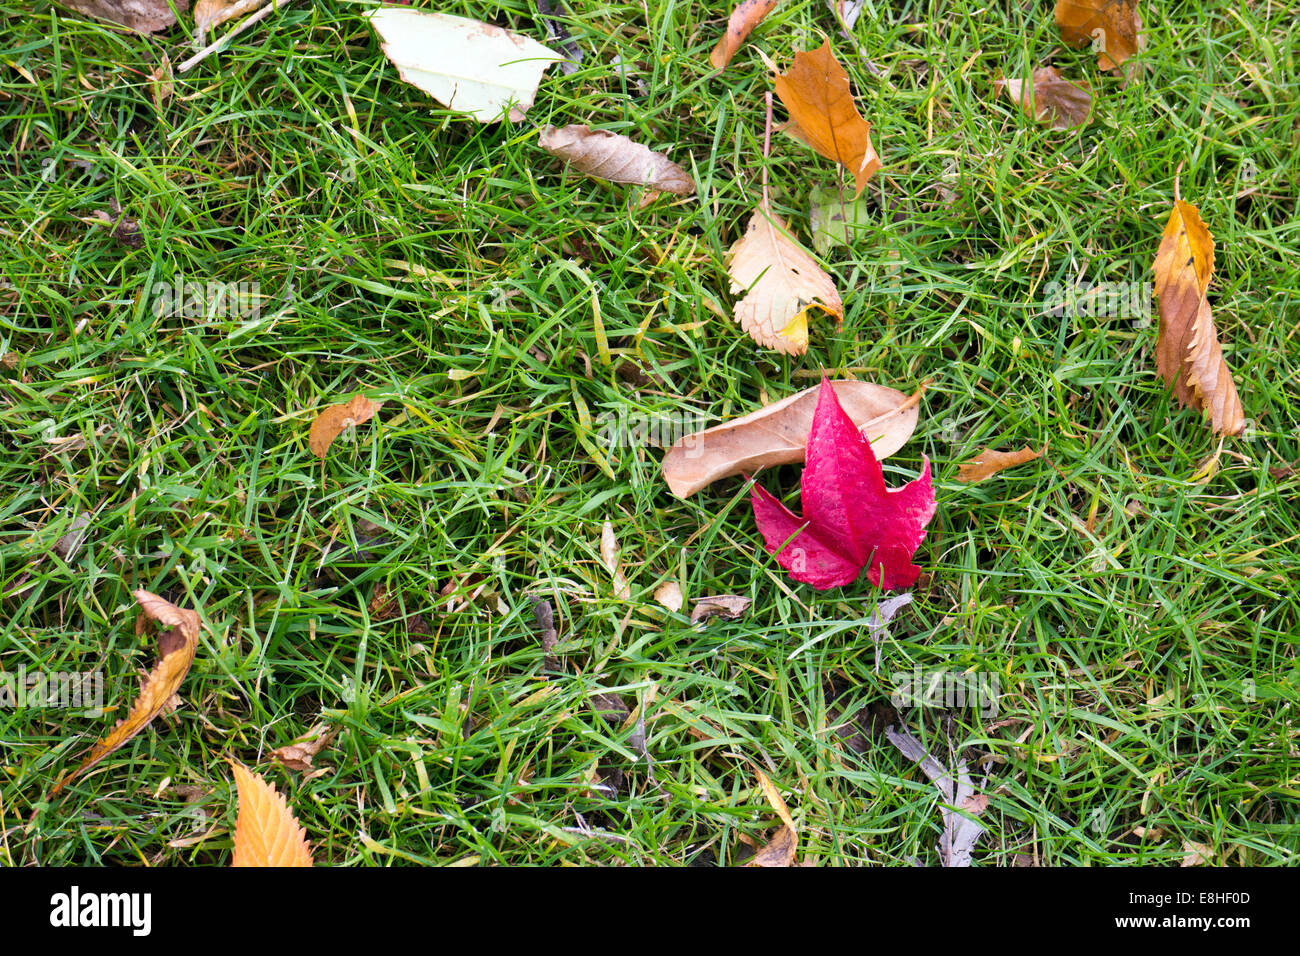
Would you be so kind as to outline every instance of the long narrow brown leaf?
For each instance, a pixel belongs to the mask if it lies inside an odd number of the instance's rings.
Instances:
[[[1006,452],[987,448],[970,461],[959,465],[958,481],[969,483],[983,481],[1003,470],[1040,458],[1041,452],[1026,446],[1017,451]]]
[[[717,71],[724,69],[755,27],[778,5],[779,0],[742,0],[731,13],[726,31],[710,55],[710,62]]]

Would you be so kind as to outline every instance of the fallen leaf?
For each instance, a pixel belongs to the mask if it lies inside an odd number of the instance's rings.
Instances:
[[[757,343],[785,354],[802,355],[808,348],[808,314],[815,306],[835,317],[839,326],[843,324],[843,304],[831,278],[789,234],[787,225],[765,202],[761,202],[751,216],[745,235],[730,248],[727,256],[732,295],[747,292],[735,309],[735,318]]]
[[[579,70],[579,66],[584,58],[584,52],[574,40],[563,22],[554,15],[558,13],[565,13],[563,6],[557,1],[554,5],[547,0],[538,0],[538,10],[547,33],[548,39],[556,43],[567,58],[559,62],[561,70],[565,75],[571,75]]]
[[[882,642],[887,633],[887,626],[901,609],[912,602],[913,596],[911,592],[904,593],[879,601],[866,622],[868,633],[872,638],[875,645],[875,655],[874,668],[878,672],[881,661],[881,648]]]
[[[261,776],[232,761],[231,767],[238,791],[238,813],[234,835],[232,867],[313,867],[313,859],[303,829],[288,807],[283,795],[277,792],[274,785],[266,783]]]
[[[195,32],[200,38],[221,24],[259,8],[265,4],[267,0],[197,0],[194,5]]]
[[[1135,0],[1058,0],[1055,9],[1055,19],[1064,42],[1075,48],[1090,44],[1098,54],[1098,68],[1102,70],[1116,70],[1142,48],[1141,30],[1142,26]]]
[[[1204,412],[1214,433],[1236,435],[1245,428],[1244,412],[1230,371],[1224,359],[1206,293],[1214,267],[1214,242],[1196,207],[1176,199],[1153,264],[1159,315],[1159,329],[1156,346],[1157,372],[1166,384],[1171,387],[1178,402]]]
[[[835,17],[842,23],[844,30],[851,32],[866,5],[866,0],[827,0],[827,6]]]
[[[803,518],[796,516],[760,485],[754,484],[751,500],[755,518],[767,549],[795,580],[823,590],[852,583],[866,566],[868,580],[885,591],[912,586],[922,570],[910,560],[926,535],[924,529],[937,510],[927,456],[921,476],[901,488],[889,489],[871,446],[842,407],[824,376],[807,445],[806,465],[801,478]]]
[[[893,723],[885,727],[885,736],[906,758],[918,764],[927,778],[939,789],[943,802],[940,808],[944,827],[939,844],[940,858],[944,867],[971,867],[973,848],[986,829],[972,818],[984,812],[988,805],[987,795],[976,795],[966,762],[960,758],[952,771],[938,762],[902,723]]]
[[[109,201],[110,211],[96,210],[93,215],[95,219],[109,227],[112,238],[120,244],[128,248],[137,249],[143,246],[144,238],[141,233],[138,220],[131,219],[126,216],[115,198],[110,197]]]
[[[149,75],[152,99],[156,108],[160,109],[173,94],[174,90],[174,78],[171,61],[165,52],[160,63]]]
[[[810,226],[815,250],[824,257],[833,245],[852,246],[858,235],[870,228],[871,222],[866,200],[846,198],[841,190],[834,188],[820,188],[812,190],[810,197]]]
[[[768,843],[757,851],[745,864],[749,867],[789,867],[793,866],[797,843],[796,835],[789,825],[783,824]]]
[[[781,820],[789,829],[797,834],[797,827],[782,796],[768,776],[761,769],[756,771],[759,784],[766,798]]]
[[[313,762],[314,757],[334,740],[338,732],[337,728],[332,728],[328,723],[320,722],[311,728],[305,735],[289,745],[272,750],[269,755],[289,769],[305,772],[314,771]]]
[[[315,419],[310,428],[308,442],[310,450],[318,457],[324,458],[333,442],[345,429],[368,421],[382,408],[383,402],[374,402],[358,393],[348,402],[330,406]]]
[[[691,623],[696,624],[716,616],[722,617],[726,619],[738,619],[743,616],[753,602],[750,598],[738,595],[729,595],[724,594],[704,597],[695,600],[691,615]]]
[[[1001,471],[1039,458],[1042,452],[1026,446],[1018,451],[1006,452],[986,448],[970,461],[959,465],[958,481],[971,483],[985,480]]]
[[[600,552],[603,563],[612,580],[615,596],[624,599],[630,597],[630,591],[618,560],[619,548],[611,522],[605,521],[602,526]]]
[[[1213,865],[1213,848],[1206,844],[1183,840],[1184,857],[1180,867],[1191,867],[1206,864]]]
[[[586,175],[612,182],[645,186],[661,191],[685,196],[696,192],[696,183],[685,170],[662,154],[655,152],[625,136],[574,124],[562,128],[548,127],[539,136],[539,145],[547,152],[565,161]]]
[[[84,14],[123,25],[139,33],[152,33],[168,28],[176,23],[176,13],[187,13],[191,0],[59,0],[63,5]]]
[[[713,482],[727,477],[755,472],[761,468],[803,462],[819,398],[820,385],[802,391],[745,416],[680,438],[662,460],[663,476],[673,495],[687,498]],[[896,390],[871,383],[844,380],[830,383],[840,404],[860,432],[870,441],[876,457],[882,460],[897,452],[913,434],[918,421],[921,390],[909,397]]]
[[[1035,70],[1031,81],[1016,79],[1001,79],[994,82],[995,93],[1004,89],[1012,101],[1017,103],[1028,117],[1038,122],[1049,120],[1053,129],[1060,131],[1085,125],[1091,120],[1092,96],[1087,83],[1073,83],[1064,79],[1058,70],[1050,66]]]
[[[370,15],[370,22],[380,37],[384,54],[396,65],[403,80],[424,90],[449,109],[468,113],[481,123],[496,123],[504,116],[518,123],[533,104],[542,75],[549,66],[564,57],[532,39],[480,21],[442,14],[395,7],[382,7]]]
[[[731,13],[726,30],[710,55],[710,61],[713,67],[718,70],[724,69],[755,27],[778,5],[779,0],[742,0]]]
[[[132,592],[144,615],[167,628],[158,637],[159,659],[125,718],[121,719],[105,737],[93,745],[79,766],[61,777],[48,796],[53,797],[74,779],[97,764],[132,739],[152,721],[173,697],[190,668],[197,648],[201,619],[195,611],[179,608],[162,598],[145,590]]]
[[[869,179],[882,166],[870,139],[871,127],[858,112],[851,93],[848,76],[833,55],[828,39],[818,50],[797,52],[789,71],[782,75],[769,60],[776,92],[791,117],[785,130],[825,157],[843,165],[855,179],[855,197],[860,195]]]
[[[535,622],[540,632],[540,638],[545,655],[543,663],[543,670],[550,671],[557,670],[561,667],[552,652],[558,641],[558,634],[554,622],[554,611],[549,601],[533,596],[529,596],[533,609]]]
[[[660,586],[654,593],[655,600],[674,613],[680,611],[684,603],[681,587],[675,582],[670,581]]]

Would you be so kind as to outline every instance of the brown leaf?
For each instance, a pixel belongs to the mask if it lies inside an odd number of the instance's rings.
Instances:
[[[63,5],[84,14],[123,25],[139,33],[152,33],[168,28],[176,22],[176,16],[172,8],[174,3],[176,13],[187,13],[191,0],[110,0],[60,0]]]
[[[1018,451],[1006,452],[987,448],[970,461],[959,465],[958,481],[971,483],[985,480],[1001,471],[1039,458],[1042,452],[1026,446]]]
[[[710,62],[717,71],[724,69],[755,27],[777,6],[780,0],[742,0],[731,13],[726,31],[710,55]]]
[[[761,468],[803,462],[820,386],[802,391],[741,418],[683,437],[670,449],[663,461],[663,475],[673,495],[687,498],[716,480],[740,474],[752,473]],[[882,460],[899,451],[916,428],[921,390],[908,397],[899,391],[867,382],[836,381],[831,383],[843,409],[870,441],[876,458]]]
[[[1055,18],[1064,42],[1076,48],[1092,43],[1098,54],[1098,68],[1104,70],[1116,70],[1143,47],[1143,42],[1140,36],[1142,25],[1135,0],[1057,0]]]
[[[1011,101],[1018,103],[1025,114],[1038,122],[1050,121],[1053,130],[1065,130],[1087,124],[1091,119],[1092,98],[1090,89],[1086,83],[1075,84],[1065,80],[1055,67],[1044,67],[1035,71],[1031,82],[1015,79],[996,80],[994,84],[995,90],[1005,89]]]
[[[737,619],[743,616],[753,602],[750,598],[738,595],[725,594],[708,596],[694,600],[694,607],[691,614],[691,623],[695,624],[715,616],[719,616],[728,619]]]
[[[1206,294],[1214,266],[1214,244],[1212,236],[1193,205],[1176,200],[1161,240],[1153,266],[1160,319],[1156,348],[1157,372],[1173,390],[1178,402],[1204,412],[1214,433],[1236,435],[1245,428],[1244,412],[1230,371],[1224,359]]]
[[[272,784],[267,784],[262,777],[232,761],[231,768],[237,786],[239,807],[234,836],[232,867],[309,867],[313,865],[312,855],[302,827],[290,811],[284,798]]]
[[[745,864],[749,867],[793,867],[797,843],[796,835],[789,825],[783,824],[766,845],[759,849],[751,859]]]
[[[334,740],[338,731],[325,722],[320,722],[311,728],[306,735],[295,742],[270,752],[271,757],[290,769],[300,771],[314,771],[312,763],[314,757]]]
[[[680,611],[684,603],[684,598],[680,585],[673,581],[669,581],[657,588],[653,595],[657,602],[671,611],[676,612]]]
[[[1213,854],[1213,848],[1206,844],[1185,840],[1183,844],[1184,856],[1180,867],[1191,867],[1206,864],[1214,865]]]
[[[539,136],[539,145],[547,152],[563,160],[587,175],[612,182],[646,186],[656,190],[684,196],[695,192],[696,184],[684,169],[664,156],[624,136],[575,124],[561,128],[547,127]]]
[[[145,615],[167,628],[158,638],[160,658],[127,715],[101,740],[94,744],[78,767],[62,776],[48,795],[52,798],[74,779],[101,761],[129,741],[148,725],[171,700],[191,666],[197,646],[201,622],[198,614],[192,610],[178,608],[161,597],[143,590],[137,590],[133,594]]]
[[[194,7],[195,31],[201,37],[209,31],[233,18],[241,16],[264,5],[267,0],[197,0]]]
[[[916,763],[939,791],[943,799],[940,808],[944,829],[939,842],[940,857],[943,867],[971,867],[974,845],[985,831],[983,825],[970,818],[979,815],[988,808],[987,795],[976,794],[966,761],[958,756],[950,770],[932,756],[918,739],[901,723],[893,723],[885,728],[885,736],[906,758]]]
[[[366,422],[382,408],[383,402],[374,402],[358,393],[348,402],[331,406],[324,411],[314,420],[309,433],[309,448],[317,457],[324,458],[333,441],[348,427]]]
[[[612,580],[615,596],[624,599],[630,597],[630,589],[622,571],[622,567],[618,560],[619,552],[619,546],[611,522],[605,521],[602,527],[600,551],[603,563]]]
[[[821,155],[843,165],[855,179],[855,197],[860,195],[869,179],[882,166],[870,139],[870,126],[858,112],[854,103],[847,74],[836,60],[827,39],[820,49],[796,53],[790,71],[781,75],[770,62],[775,90],[791,116],[786,131],[804,142]]]
[[[735,317],[742,327],[758,344],[775,349],[784,354],[800,355],[807,351],[808,339],[808,314],[816,306],[843,323],[843,304],[831,278],[802,247],[791,238],[785,222],[761,202],[752,215],[745,234],[728,252],[732,295],[748,290],[745,296],[735,307]]]

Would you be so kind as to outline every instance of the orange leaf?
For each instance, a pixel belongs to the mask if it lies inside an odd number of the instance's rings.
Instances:
[[[822,156],[840,163],[854,176],[856,197],[860,195],[869,179],[882,166],[870,140],[870,126],[858,112],[854,103],[847,74],[836,60],[827,39],[820,49],[796,53],[790,71],[781,75],[769,61],[768,65],[773,69],[775,91],[791,115],[786,131],[804,142]]]
[[[234,838],[232,867],[311,867],[313,863],[310,849],[301,826],[289,809],[283,796],[277,792],[274,785],[266,783],[261,776],[232,761],[231,766],[237,787],[239,807]]]
[[[348,402],[331,406],[319,415],[312,424],[309,434],[309,448],[317,457],[324,458],[331,444],[344,429],[366,422],[382,408],[383,402],[374,402],[358,393]]]
[[[129,741],[148,725],[167,704],[179,687],[191,666],[197,646],[201,622],[198,614],[192,610],[178,608],[161,597],[143,590],[136,590],[134,596],[147,617],[167,627],[158,639],[160,658],[146,680],[139,695],[125,718],[119,720],[110,733],[94,744],[80,765],[62,776],[48,795],[53,797],[75,778],[101,761]]]
[[[710,62],[717,71],[724,69],[755,27],[777,6],[780,0],[742,0],[731,13],[726,31],[710,55]]]
[[[1214,242],[1196,207],[1176,199],[1153,265],[1160,320],[1156,348],[1157,372],[1165,383],[1172,387],[1179,403],[1200,410],[1208,417],[1213,431],[1219,434],[1239,434],[1245,427],[1244,413],[1232,376],[1224,358],[1206,294],[1214,266]]]
[[[1010,99],[1019,104],[1026,115],[1039,122],[1050,120],[1053,130],[1064,130],[1087,124],[1091,117],[1092,99],[1090,89],[1086,83],[1075,84],[1068,81],[1053,67],[1045,67],[1035,71],[1030,82],[1017,79],[995,80],[995,89],[1005,89]]]
[[[1116,70],[1144,46],[1140,34],[1142,27],[1135,0],[1058,0],[1055,9],[1055,18],[1064,42],[1076,48],[1090,43],[1098,53],[1098,68],[1104,70]]]
[[[986,449],[970,461],[959,465],[959,474],[956,480],[968,483],[982,481],[1006,469],[1040,458],[1041,452],[1026,446],[1018,451],[1008,452]]]

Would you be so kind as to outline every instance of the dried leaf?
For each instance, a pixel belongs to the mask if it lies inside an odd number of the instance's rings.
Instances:
[[[713,67],[718,70],[724,69],[755,27],[777,6],[780,0],[742,0],[731,13],[726,31],[710,55],[710,61]]]
[[[808,314],[814,308],[819,308],[836,318],[839,325],[843,323],[843,304],[831,278],[789,234],[785,222],[763,202],[752,214],[745,235],[732,246],[728,253],[732,295],[748,290],[745,296],[736,306],[735,317],[742,327],[758,344],[775,349],[784,354],[800,355],[807,351],[808,339]]]
[[[558,641],[558,634],[554,622],[554,613],[551,604],[546,600],[533,596],[529,596],[533,609],[535,622],[540,631],[540,638],[545,655],[543,663],[543,669],[549,671],[559,670],[559,661],[551,654]]]
[[[547,127],[539,136],[539,145],[547,152],[565,161],[586,175],[612,182],[646,186],[656,190],[685,196],[695,192],[696,184],[685,170],[662,154],[655,152],[625,136],[576,124],[561,128]]]
[[[1018,451],[1006,452],[986,448],[979,454],[968,462],[959,465],[958,481],[969,483],[983,481],[1001,471],[1039,458],[1042,452],[1026,446]]]
[[[1191,867],[1205,864],[1214,865],[1213,854],[1213,848],[1206,844],[1183,840],[1184,857],[1181,863],[1181,867]]]
[[[553,63],[564,57],[530,38],[478,21],[449,15],[395,7],[382,7],[370,15],[370,22],[381,38],[383,52],[398,68],[402,79],[424,90],[449,109],[468,113],[481,123],[496,123],[506,114],[511,121],[520,121],[533,103],[543,73]]]
[[[959,759],[953,771],[947,769],[934,758],[902,723],[892,723],[885,728],[886,737],[906,758],[918,764],[929,780],[935,784],[942,797],[941,814],[944,826],[939,845],[941,861],[944,867],[970,867],[972,860],[972,854],[975,844],[985,831],[983,826],[971,818],[984,812],[988,804],[987,795],[976,795],[966,762]]]
[[[237,786],[239,807],[234,836],[232,867],[313,867],[311,851],[302,827],[289,809],[283,795],[277,792],[275,786],[233,761],[230,766]]]
[[[855,179],[855,197],[860,195],[869,179],[882,166],[870,139],[870,126],[858,112],[854,103],[847,74],[835,58],[827,39],[820,49],[796,53],[790,71],[781,75],[772,64],[776,92],[791,116],[786,131],[804,142],[821,155],[843,165]]]
[[[630,597],[630,590],[624,577],[618,560],[619,548],[611,522],[605,521],[602,527],[600,551],[603,563],[612,580],[614,593],[618,597],[624,599]]]
[[[200,38],[221,24],[259,8],[265,4],[267,0],[197,0],[194,6],[195,32]]]
[[[1142,48],[1143,42],[1140,35],[1142,27],[1135,0],[1056,0],[1055,19],[1065,43],[1077,48],[1091,43],[1098,54],[1098,68],[1104,70],[1116,70]]]
[[[583,49],[573,40],[566,26],[554,14],[565,13],[564,6],[557,1],[554,5],[547,0],[538,0],[538,9],[549,40],[555,43],[567,58],[560,62],[561,71],[566,75],[571,75],[577,72],[584,57]]]
[[[654,593],[655,600],[674,613],[680,611],[684,603],[684,598],[681,588],[676,582],[670,581],[660,586]]]
[[[810,197],[810,224],[814,247],[819,255],[825,256],[833,245],[852,246],[858,235],[866,231],[872,223],[866,200],[847,198],[841,190],[834,188],[819,188],[812,191]]]
[[[310,450],[318,457],[324,458],[333,442],[345,429],[369,421],[382,407],[384,402],[374,402],[358,393],[348,402],[330,406],[315,419],[310,429],[308,442]]]
[[[755,472],[762,468],[804,462],[820,390],[817,385],[738,419],[681,438],[663,459],[663,476],[673,494],[684,499],[724,477]],[[870,443],[877,459],[882,460],[897,452],[911,436],[917,424],[920,390],[909,397],[898,391],[870,383],[851,381],[830,382],[842,407]]]
[[[760,787],[769,803],[782,821],[791,831],[797,833],[797,827],[782,796],[768,776],[761,769],[757,771],[757,777]]]
[[[796,835],[789,825],[783,824],[769,842],[757,851],[753,857],[745,864],[749,867],[793,867],[797,843]]]
[[[1214,244],[1212,236],[1193,205],[1176,199],[1153,265],[1160,320],[1156,346],[1157,372],[1167,385],[1171,386],[1179,403],[1204,412],[1214,433],[1236,435],[1246,427],[1244,413],[1231,372],[1224,359],[1206,293],[1214,267]]]
[[[874,668],[878,672],[881,661],[881,648],[882,642],[887,633],[886,627],[901,609],[912,602],[913,596],[911,592],[904,592],[889,598],[879,601],[866,622],[868,633],[872,638],[875,645],[875,653]]]
[[[737,619],[743,616],[752,603],[751,599],[745,596],[724,594],[708,596],[694,600],[694,607],[691,614],[691,623],[696,624],[715,616],[719,616],[728,619]]]
[[[1077,84],[1067,81],[1054,67],[1044,67],[1035,71],[1030,82],[1017,79],[1005,79],[994,81],[995,92],[1004,89],[1012,101],[1018,103],[1025,114],[1037,122],[1050,121],[1052,128],[1059,131],[1085,125],[1091,120],[1092,98],[1089,86],[1082,82]]]
[[[139,33],[153,33],[167,28],[176,23],[176,13],[186,13],[189,8],[191,0],[121,0],[59,0],[63,5],[84,14],[123,25]]]
[[[303,737],[291,744],[271,751],[270,756],[289,769],[306,772],[313,771],[313,758],[333,741],[339,731],[325,722],[320,722],[311,728]]]
[[[128,714],[101,740],[94,744],[78,767],[62,776],[48,795],[52,798],[74,779],[97,764],[132,739],[152,721],[173,697],[191,666],[197,648],[201,619],[195,611],[179,608],[159,596],[143,590],[138,590],[133,593],[144,615],[167,628],[158,637],[160,657]]]

